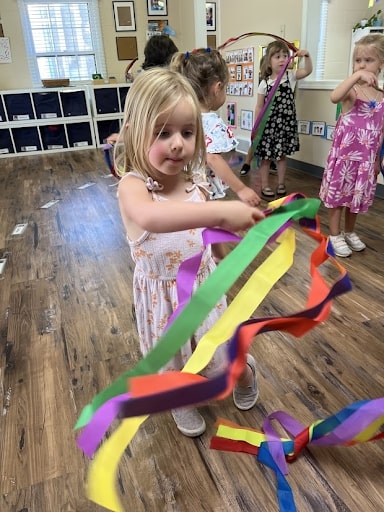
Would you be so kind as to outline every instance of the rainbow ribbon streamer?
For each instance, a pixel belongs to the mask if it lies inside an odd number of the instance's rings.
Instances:
[[[242,427],[227,420],[219,419],[217,433],[211,440],[210,448],[218,450],[237,452],[244,452],[256,455],[259,461],[269,467],[276,473],[277,483],[277,495],[281,512],[291,512],[296,511],[292,490],[284,476],[288,474],[288,469],[286,461],[293,462],[308,445],[325,446],[352,446],[356,444],[384,439],[384,432],[376,433],[380,427],[384,425],[384,398],[369,400],[364,400],[353,404],[324,420],[318,421],[309,426],[305,427],[288,414],[282,411],[277,411],[269,415],[265,420],[262,431]],[[272,420],[277,421],[291,437],[287,438],[281,438],[271,424]]]
[[[316,214],[319,204],[318,199],[306,199],[300,194],[294,194],[271,203],[264,220],[252,228],[240,242],[190,298],[190,292],[201,254],[182,264],[177,279],[184,282],[180,287],[180,306],[162,338],[152,351],[133,368],[94,398],[92,402],[83,410],[76,427],[84,427],[78,439],[78,444],[89,457],[96,455],[90,466],[87,489],[89,498],[104,507],[119,512],[123,510],[115,488],[116,474],[119,462],[127,446],[150,413],[163,411],[225,397],[230,393],[245,365],[247,351],[257,333],[276,329],[285,330],[296,336],[302,336],[329,315],[331,299],[350,289],[350,283],[346,272],[333,257],[332,248],[328,245],[327,238],[320,233]],[[318,242],[318,247],[312,252],[310,268],[312,282],[305,310],[291,316],[265,319],[247,319],[280,277],[287,272],[292,263],[295,248],[294,231],[289,227],[294,220],[299,221],[302,230]],[[279,244],[269,257],[254,273],[230,305],[220,320],[203,338],[182,372],[157,373],[191,336],[197,327],[216,303],[248,266],[264,245],[277,239]],[[218,345],[227,341],[229,363],[225,372],[212,379],[207,379],[197,374],[207,365]],[[317,268],[329,258],[340,271],[340,277],[330,289],[325,282]],[[208,230],[205,234],[205,244],[223,240],[238,241],[238,236],[218,230]],[[117,415],[124,418],[120,425],[98,449],[104,435]]]

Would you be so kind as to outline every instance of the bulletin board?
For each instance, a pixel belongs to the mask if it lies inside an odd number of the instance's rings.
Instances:
[[[229,81],[227,87],[227,95],[238,96],[253,96],[254,92],[254,48],[252,47],[245,48],[231,51],[225,53],[225,59],[228,66],[229,74]]]
[[[138,57],[137,42],[136,37],[116,37],[116,41],[118,60],[130,60],[137,59]]]

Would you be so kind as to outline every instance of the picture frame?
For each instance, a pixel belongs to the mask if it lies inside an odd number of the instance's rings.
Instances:
[[[325,137],[325,131],[326,123],[321,121],[313,121],[311,124],[311,135],[323,137]]]
[[[240,113],[240,128],[244,130],[251,131],[252,131],[253,127],[253,111],[251,110],[246,110],[242,109]]]
[[[237,103],[235,102],[228,102],[226,106],[226,115],[227,123],[228,127],[235,129],[237,128]]]
[[[167,0],[147,0],[147,10],[148,16],[167,16],[168,14]]]
[[[214,2],[206,2],[206,30],[209,31],[216,31],[216,3]]]
[[[304,134],[309,135],[310,133],[310,121],[306,121],[300,120],[297,122],[298,132],[300,134]]]
[[[326,139],[331,141],[333,140],[335,127],[334,125],[327,125],[326,128]]]
[[[134,5],[134,1],[127,1],[113,1],[113,8],[115,24],[115,32],[130,31],[136,31],[136,25]]]

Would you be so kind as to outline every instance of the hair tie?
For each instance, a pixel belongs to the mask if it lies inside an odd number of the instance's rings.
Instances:
[[[210,53],[211,52],[211,48],[209,47],[207,47],[206,50],[207,53]]]
[[[185,53],[185,59],[188,60],[190,56],[190,54],[187,50]]]

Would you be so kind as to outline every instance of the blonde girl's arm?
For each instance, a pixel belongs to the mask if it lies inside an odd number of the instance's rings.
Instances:
[[[302,49],[302,50],[297,51],[296,56],[300,58],[304,58],[304,66],[297,69],[296,74],[296,80],[299,80],[304,78],[309,75],[312,71],[313,70],[313,66],[310,54],[308,50]]]
[[[211,153],[207,153],[207,161],[208,167],[228,185],[237,195],[241,200],[252,205],[257,205],[260,203],[260,199],[254,190],[247,186],[235,175],[230,167],[221,154]]]
[[[118,191],[118,197],[121,216],[127,231],[134,226],[138,227],[145,231],[157,233],[174,232],[203,227],[218,227],[232,231],[237,231],[249,228],[265,216],[258,208],[252,207],[240,201],[208,201],[201,203],[186,201],[176,201],[171,199],[164,201],[153,201],[143,181],[133,176],[128,176],[119,182]]]
[[[360,81],[366,82],[369,86],[377,86],[378,82],[375,74],[369,71],[359,70],[347,78],[337,86],[331,94],[330,98],[333,103],[344,102],[348,102],[354,103],[357,94],[353,91],[353,87]]]

